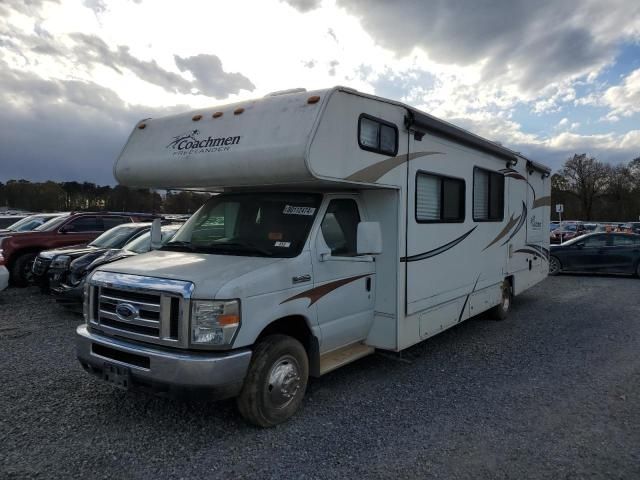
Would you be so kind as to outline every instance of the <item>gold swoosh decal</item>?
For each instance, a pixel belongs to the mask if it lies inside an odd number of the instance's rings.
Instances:
[[[551,198],[550,196],[546,196],[535,200],[534,201],[532,205],[532,209],[534,209],[543,206],[550,206],[551,204]]]
[[[321,285],[305,291],[284,300],[279,304],[281,304],[298,299],[307,298],[310,300],[309,307],[318,301],[323,297],[329,293],[342,286],[372,274],[363,274],[338,280]]]
[[[483,251],[487,249],[494,244],[500,241],[511,229],[518,221],[520,219],[521,215],[520,215],[514,219],[513,214],[512,214],[510,219],[501,232],[497,235],[495,239],[484,248]]]
[[[430,155],[443,154],[443,152],[416,152],[408,154],[391,157],[357,171],[346,178],[346,180],[369,183],[373,183],[390,171],[408,161],[421,157]]]

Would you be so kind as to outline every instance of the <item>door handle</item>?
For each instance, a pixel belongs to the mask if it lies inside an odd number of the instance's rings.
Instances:
[[[369,292],[371,291],[371,277],[367,277],[366,280],[366,291]]]
[[[300,275],[292,277],[292,283],[295,284],[303,283],[307,282],[311,280],[311,275],[309,274],[302,274],[304,275]]]

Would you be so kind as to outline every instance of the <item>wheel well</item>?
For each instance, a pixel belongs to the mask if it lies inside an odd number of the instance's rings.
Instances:
[[[13,252],[12,252],[10,261],[8,262],[7,266],[8,270],[12,268],[16,260],[21,256],[25,254],[39,254],[42,250],[43,249],[33,248],[26,248]]]
[[[305,318],[300,315],[291,315],[274,321],[264,328],[257,338],[256,343],[261,339],[269,335],[280,334],[291,336],[301,342],[305,349],[309,358],[309,373],[313,376],[319,376],[319,344],[318,340],[309,327]]]
[[[505,276],[505,281],[509,282],[511,289],[512,297],[515,293],[515,280],[513,275],[511,275],[506,277]]]

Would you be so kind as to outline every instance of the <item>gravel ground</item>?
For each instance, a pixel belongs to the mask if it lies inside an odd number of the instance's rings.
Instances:
[[[177,401],[117,391],[85,374],[74,357],[74,329],[81,319],[61,309],[34,289],[5,291],[0,296],[0,478],[8,478],[340,478],[613,478],[640,479],[640,280],[631,278],[554,276],[517,298],[511,317],[502,323],[476,317],[403,353],[403,357],[373,355],[312,382],[302,411],[289,423],[264,431],[246,425],[235,412],[233,402],[210,403]]]

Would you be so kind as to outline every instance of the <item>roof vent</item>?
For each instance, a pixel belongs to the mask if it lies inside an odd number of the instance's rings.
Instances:
[[[307,90],[304,88],[294,88],[292,89],[282,90],[273,92],[268,94],[264,96],[266,97],[272,97],[290,94],[306,92]]]

